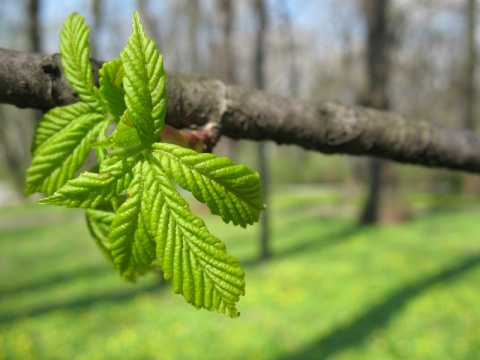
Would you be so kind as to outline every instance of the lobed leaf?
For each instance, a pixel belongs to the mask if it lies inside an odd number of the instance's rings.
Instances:
[[[122,157],[128,157],[133,156],[143,149],[143,147],[138,136],[138,134],[131,119],[130,112],[126,110],[118,124],[115,130],[111,135],[112,149],[112,154]]]
[[[146,223],[149,221],[150,215],[146,208],[144,196],[150,189],[150,184],[146,182],[144,171],[146,163],[140,162],[135,168],[133,172],[133,178],[127,190],[127,199],[118,209],[111,226],[111,231],[108,238],[109,246],[109,250],[114,260],[114,264],[121,275],[129,279],[133,279],[139,274],[150,268],[155,258],[155,242],[147,228]]]
[[[206,204],[213,214],[219,215],[227,223],[231,221],[236,225],[246,226],[258,221],[260,213],[264,208],[262,197],[262,185],[258,173],[253,173],[251,169],[244,165],[237,165],[227,158],[223,157],[217,157],[212,154],[200,154],[192,150],[172,144],[162,143],[157,143],[152,146],[152,154],[163,171],[167,174],[170,179],[174,179],[181,187],[191,192],[196,199]]]
[[[91,111],[88,105],[82,102],[78,102],[70,105],[54,108],[45,114],[39,122],[35,130],[35,135],[33,140],[31,149],[32,153],[49,139],[59,132],[74,120]]]
[[[51,195],[38,203],[87,208],[87,224],[98,246],[123,277],[132,279],[155,266],[161,265],[166,279],[173,283],[174,291],[183,295],[187,301],[196,307],[219,311],[233,317],[239,316],[236,305],[245,288],[244,274],[237,259],[227,254],[224,244],[209,232],[204,222],[190,211],[189,206],[171,182],[173,180],[209,206],[212,213],[220,215],[224,221],[243,226],[257,221],[263,208],[260,177],[245,166],[235,164],[227,158],[219,158],[211,154],[199,154],[195,151],[170,144],[158,143],[164,123],[166,107],[166,83],[162,57],[158,52],[154,42],[146,35],[137,13],[133,14],[133,32],[119,59],[105,63],[100,71],[100,90],[93,85],[88,42],[89,30],[81,16],[73,14],[66,21],[61,34],[62,63],[65,73],[73,88],[84,102],[53,110],[46,115],[39,126],[33,143],[34,157],[27,175],[27,194],[36,191]],[[87,156],[91,147],[95,147],[99,165],[99,173],[85,172],[73,179]],[[107,138],[107,129],[112,120],[118,123],[114,132]]]
[[[156,240],[157,257],[167,279],[173,283],[175,293],[182,293],[186,300],[197,308],[203,308],[220,312],[232,317],[238,317],[239,313],[235,306],[240,296],[244,294],[244,271],[240,268],[238,260],[226,253],[224,244],[210,233],[201,219],[191,213],[187,202],[182,198],[158,165],[156,161],[152,161],[151,167],[154,172],[153,176],[156,192],[149,192],[146,201],[150,215],[150,228],[153,236]]]
[[[26,187],[26,195],[30,194],[34,192],[39,192],[50,195],[65,184],[66,182],[74,177],[90,152],[90,146],[96,139],[102,129],[103,115],[91,112],[85,114],[74,120],[54,135],[43,142],[41,146],[36,149],[30,166],[27,172]]]
[[[111,199],[126,190],[133,178],[132,170],[138,160],[138,157],[123,159],[115,157],[107,160],[103,163],[100,169],[100,174],[89,172],[84,172],[78,177],[69,181],[61,188],[55,192],[52,196],[39,200],[38,204],[72,207],[95,208],[100,204]]]
[[[135,12],[133,16],[133,34],[128,38],[128,43],[121,53],[120,56],[124,69],[124,75],[125,103],[131,115],[142,144],[147,148],[157,140],[163,127],[166,109],[166,79],[165,72],[163,68],[163,58],[156,48],[154,41],[147,37],[139,18],[138,13]]]
[[[117,59],[104,63],[99,72],[100,76],[99,82],[100,86],[99,92],[106,108],[109,113],[113,115],[117,123],[126,109],[125,101],[124,100],[125,92],[123,88],[123,80],[124,72],[123,65],[120,59]]]
[[[88,26],[84,23],[84,17],[74,13],[65,20],[60,36],[60,44],[61,60],[64,73],[66,77],[69,81],[73,89],[85,103],[93,107],[98,107],[98,101],[93,82],[93,75],[92,68],[89,57],[90,49],[88,41],[90,30]]]
[[[98,131],[98,135],[95,143],[91,144],[91,148],[95,148],[95,153],[97,160],[98,164],[96,168],[100,167],[108,158],[109,160],[109,155],[107,149],[107,147],[99,146],[95,145],[99,145],[103,142],[107,142],[107,132],[111,123],[108,121],[103,121],[100,125],[99,123]]]

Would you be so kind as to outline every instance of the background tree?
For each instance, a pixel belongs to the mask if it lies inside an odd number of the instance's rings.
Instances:
[[[367,87],[361,102],[365,105],[384,110],[389,108],[388,86],[391,69],[390,52],[391,33],[388,16],[390,0],[362,0],[362,9],[367,27],[366,55]],[[372,224],[377,222],[379,218],[380,199],[385,180],[388,165],[385,161],[375,158],[371,158],[368,162],[369,183],[367,200],[360,219],[361,224]]]
[[[146,30],[161,49],[162,45],[161,26],[156,22],[154,13],[152,14],[151,8],[152,6],[150,0],[137,0],[136,5],[141,16],[143,20]]]
[[[476,129],[476,113],[475,108],[477,95],[476,80],[477,49],[476,38],[476,27],[477,1],[475,0],[468,0],[465,7],[466,27],[466,32],[465,36],[466,42],[466,61],[465,70],[464,91],[463,98],[465,99],[464,124],[465,129],[475,131]],[[468,194],[473,194],[477,192],[480,186],[480,179],[476,176],[468,176],[464,178],[464,191]]]
[[[477,0],[467,0],[466,12],[466,29],[467,27],[466,36],[467,60],[465,68],[465,90],[464,94],[465,102],[465,106],[464,125],[467,130],[475,130],[475,109],[476,91],[475,76],[477,59],[476,42],[476,16]]]
[[[269,1],[268,55],[265,60],[266,91],[232,86],[218,74],[224,59],[219,54],[221,28],[215,20],[218,15],[217,1],[199,2],[199,74],[220,80],[190,77],[189,15],[184,1],[142,1],[161,36],[160,47],[168,70],[171,101],[181,110],[169,109],[169,120],[181,126],[221,118],[225,136],[252,139],[239,142],[238,160],[256,166],[256,140],[269,138],[271,179],[274,185],[268,210],[272,217],[272,261],[258,262],[257,228],[247,229],[246,232],[223,231],[229,250],[238,254],[246,268],[249,290],[245,302],[241,302],[242,324],[214,320],[206,314],[189,311],[166,295],[155,276],[130,287],[107,276],[112,270],[102,267],[104,260],[90,252],[93,246],[77,225],[84,220],[73,213],[25,205],[4,209],[8,205],[3,196],[6,180],[4,167],[0,168],[0,358],[3,351],[7,358],[76,358],[102,353],[105,358],[154,357],[160,353],[173,358],[206,356],[226,357],[254,349],[257,357],[267,358],[353,357],[357,359],[397,356],[406,358],[475,358],[479,350],[474,331],[479,328],[478,293],[473,291],[480,275],[476,239],[478,238],[478,195],[459,196],[462,177],[460,172],[395,164],[402,196],[410,204],[414,221],[387,227],[356,227],[356,216],[361,208],[361,197],[344,193],[343,186],[349,171],[346,156],[319,153],[378,154],[398,159],[479,172],[477,134],[463,131],[466,29],[465,1],[390,1],[395,32],[400,28],[401,42],[395,43],[395,56],[391,56],[389,105],[393,113],[351,106],[365,83],[364,17],[357,0]],[[235,59],[236,84],[250,86],[255,40],[251,0],[236,1],[231,45]],[[103,0],[105,13],[100,35],[92,33],[92,40],[99,41],[99,61],[115,58],[129,30],[128,22],[134,3]],[[58,25],[74,9],[87,15],[87,22],[93,24],[92,2],[42,1],[43,47],[46,57],[58,51]],[[0,0],[0,47],[27,50],[25,1]],[[416,141],[400,144],[410,155],[399,159],[392,146],[380,147],[376,139],[386,140],[394,123]],[[433,153],[427,154],[415,146],[432,130]],[[284,13],[289,13],[295,46],[290,46]],[[289,58],[295,58],[297,86],[290,80]],[[218,99],[225,100],[226,112],[219,116]],[[397,8],[405,25],[397,27]],[[305,319],[322,318],[305,327]],[[200,95],[212,106],[201,107]],[[193,203],[192,210],[203,213],[204,210]],[[330,100],[339,101],[341,105],[325,105]],[[355,157],[361,171],[363,159]],[[294,144],[299,146],[277,145],[274,142]],[[90,336],[93,325],[96,331],[95,337]]]
[[[29,143],[32,136],[32,131],[35,122],[39,115],[37,111],[23,111],[7,106],[0,106],[0,144],[3,145],[5,158],[14,186],[19,194],[19,198],[23,198],[23,187],[25,176],[25,172],[30,161]],[[40,0],[29,0],[18,3],[26,17],[26,31],[22,31],[20,26],[16,31],[21,35],[23,41],[19,41],[20,49],[37,52],[41,51],[41,26],[39,16],[41,4]],[[9,23],[5,13],[3,16],[0,14],[1,23],[6,27]],[[11,39],[12,46],[15,41]]]
[[[253,0],[253,8],[257,23],[255,47],[253,66],[254,86],[258,89],[265,90],[265,75],[264,68],[266,53],[266,37],[268,22],[266,5],[264,0]],[[263,184],[263,191],[264,203],[268,203],[269,183],[269,175],[267,161],[267,151],[266,144],[260,140],[258,147],[258,154],[259,171]],[[260,258],[265,259],[269,257],[271,252],[269,241],[270,232],[269,231],[269,216],[267,212],[263,212],[261,216],[260,225],[261,229],[260,236]]]
[[[223,81],[229,84],[233,84],[237,82],[236,70],[236,64],[235,60],[236,56],[233,34],[233,30],[235,23],[235,3],[231,0],[216,0],[216,15],[218,27],[220,31],[220,40],[215,49],[214,49],[217,54],[215,63],[218,65],[215,68],[216,71],[212,71],[212,75],[217,76]],[[230,139],[222,139],[218,147],[217,151],[224,154],[232,159],[237,159],[238,145],[237,141]]]

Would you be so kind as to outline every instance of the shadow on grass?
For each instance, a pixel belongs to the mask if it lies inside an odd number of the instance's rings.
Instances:
[[[75,310],[79,310],[105,302],[109,302],[116,303],[130,300],[141,293],[150,293],[163,290],[167,284],[159,272],[157,281],[151,281],[147,284],[141,284],[133,285],[127,290],[112,290],[99,294],[91,294],[82,298],[78,298],[65,301],[52,302],[35,305],[16,311],[0,313],[0,324],[5,323],[14,322],[25,317],[30,317],[39,316],[49,312],[62,309]],[[76,280],[83,279],[96,278],[104,274],[116,272],[109,265],[100,266],[81,268],[74,271],[64,273],[51,276],[42,280],[39,280],[33,284],[4,287],[0,288],[0,298],[14,297],[23,293],[41,291],[51,287],[69,283]],[[119,281],[122,281],[119,277]]]
[[[23,317],[29,317],[38,316],[51,311],[62,309],[81,309],[102,302],[114,302],[127,301],[133,298],[138,294],[144,292],[152,292],[163,289],[167,283],[163,281],[144,286],[140,288],[132,286],[131,290],[114,291],[106,293],[88,296],[78,299],[74,299],[70,301],[53,302],[32,307],[15,312],[0,314],[0,323],[13,322]],[[73,272],[55,275],[46,279],[40,280],[34,284],[13,286],[0,289],[2,296],[14,296],[25,292],[41,290],[50,287],[68,283],[81,278],[92,278],[114,270],[106,266],[96,266],[98,267],[83,268]],[[343,226],[328,234],[322,233],[321,238],[312,237],[308,240],[290,247],[275,252],[269,260],[275,260],[296,255],[314,249],[316,250],[340,243],[351,238],[351,235],[357,232],[360,228],[355,226],[347,227]],[[251,259],[242,262],[242,266],[253,267],[267,263],[263,260]],[[298,230],[293,230],[290,225],[285,231],[290,232],[294,235],[298,236]],[[314,225],[318,228],[319,225],[317,221]]]
[[[400,311],[412,300],[433,286],[442,282],[451,281],[460,276],[473,269],[480,264],[480,253],[465,259],[461,262],[438,273],[393,292],[389,296],[379,303],[373,306],[350,323],[339,327],[332,331],[304,349],[292,354],[287,355],[281,358],[284,360],[303,359],[301,360],[316,359],[325,359],[341,351],[357,346],[367,339],[375,330],[387,326],[390,321],[396,313]]]
[[[95,277],[108,272],[110,273],[115,270],[107,266],[95,266],[97,267],[81,268],[73,271],[52,275],[47,278],[41,280],[37,280],[35,283],[25,284],[24,285],[18,284],[14,286],[6,287],[0,287],[0,292],[1,296],[14,296],[21,293],[40,290],[44,288],[64,284],[76,279],[90,277]]]
[[[123,290],[111,291],[107,293],[87,296],[87,297],[76,299],[69,301],[56,302],[35,306],[21,311],[8,313],[4,314],[0,314],[0,323],[14,322],[24,317],[30,317],[42,315],[51,311],[63,309],[74,310],[81,310],[90,306],[94,306],[104,302],[108,302],[117,303],[130,300],[134,298],[141,293],[152,293],[164,289],[166,283],[162,282],[163,283],[154,283],[139,287],[132,287],[132,289],[127,291]]]
[[[271,257],[267,259],[253,258],[241,261],[241,265],[247,267],[260,265],[271,260],[276,260],[297,255],[308,251],[315,250],[324,249],[334,245],[337,245],[353,238],[352,235],[356,234],[359,231],[365,229],[357,224],[353,224],[349,226],[343,225],[338,229],[330,233],[322,233],[321,237],[311,237],[306,241],[299,242],[292,246],[278,250],[273,250],[273,253]],[[289,225],[288,229],[282,230],[282,237],[289,238],[298,237],[298,230],[293,226]],[[316,223],[312,223],[318,228],[322,224]]]

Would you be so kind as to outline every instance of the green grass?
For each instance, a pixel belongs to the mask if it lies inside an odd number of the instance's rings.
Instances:
[[[257,227],[245,230],[226,225],[206,214],[204,206],[194,205],[194,211],[204,213],[211,231],[227,243],[228,251],[242,260],[246,271],[247,292],[238,305],[242,315],[235,321],[219,314],[195,310],[165,284],[160,284],[158,274],[151,274],[134,285],[123,282],[106,263],[88,235],[81,212],[29,205],[0,210],[0,359],[337,359],[477,359],[480,352],[480,218],[480,209],[472,207],[462,210],[448,205],[448,209],[424,215],[406,224],[359,229],[349,217],[327,215],[326,209],[344,206],[342,197],[333,191],[316,188],[285,188],[275,192],[269,205],[272,221],[274,258],[266,262],[257,262]]]

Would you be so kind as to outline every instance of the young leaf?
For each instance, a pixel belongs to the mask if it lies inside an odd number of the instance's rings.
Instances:
[[[196,307],[219,311],[233,317],[239,316],[235,304],[244,293],[244,273],[241,269],[237,260],[226,253],[224,244],[209,233],[203,221],[191,213],[187,202],[183,199],[157,164],[152,158],[146,158],[134,168],[134,177],[128,189],[128,198],[120,207],[112,224],[109,239],[111,253],[117,268],[122,276],[132,278],[139,272],[151,266],[156,256],[167,280],[172,281],[175,292],[183,294],[186,300]]]
[[[69,123],[87,113],[91,110],[88,105],[82,102],[78,102],[70,105],[54,108],[44,115],[36,127],[34,140],[33,140],[31,149],[32,153],[45,142],[69,124]]]
[[[166,279],[172,281],[175,292],[183,294],[186,300],[196,307],[219,311],[233,317],[240,315],[235,306],[244,291],[244,273],[236,259],[226,253],[225,246],[215,237],[209,233],[203,221],[190,212],[188,204],[180,195],[171,180],[193,193],[197,199],[207,204],[213,213],[221,216],[224,221],[243,226],[258,221],[260,211],[264,209],[261,198],[261,185],[258,175],[245,166],[235,164],[228,159],[203,154],[171,144],[158,143],[163,126],[166,108],[165,74],[161,56],[156,49],[154,42],[146,36],[137,13],[133,14],[133,32],[119,59],[103,64],[99,91],[93,86],[88,51],[88,28],[81,17],[75,14],[66,21],[62,34],[62,48],[65,71],[74,89],[87,104],[77,104],[54,110],[45,116],[44,122],[39,126],[33,146],[35,155],[27,178],[27,192],[40,191],[50,195],[38,203],[87,208],[87,222],[92,235],[100,248],[124,278],[133,279],[144,272],[159,265],[163,268]],[[96,148],[100,173],[86,172],[72,180],[92,146]],[[110,137],[106,137],[107,128],[114,119],[118,126]]]
[[[262,187],[258,173],[253,173],[249,167],[235,164],[228,158],[219,158],[212,154],[200,154],[192,150],[172,144],[162,143],[157,143],[152,146],[153,150],[152,154],[162,169],[170,179],[174,179],[181,187],[192,192],[196,199],[208,205],[213,214],[220,215],[226,223],[230,221],[243,227],[258,221],[260,212],[264,209],[262,198]]]
[[[99,83],[100,83],[100,87],[99,91],[102,99],[108,112],[112,114],[117,122],[120,118],[126,109],[124,98],[125,92],[123,88],[123,78],[124,74],[123,65],[120,59],[116,59],[111,61],[104,63],[99,72],[100,76]]]
[[[109,157],[106,147],[99,146],[95,146],[96,143],[98,145],[104,143],[102,142],[107,142],[107,138],[106,134],[108,129],[110,125],[110,121],[103,121],[100,125],[99,123],[98,131],[98,135],[96,139],[96,142],[90,145],[93,148],[95,148],[95,152],[99,168]]]
[[[104,119],[100,113],[89,112],[72,121],[61,130],[44,142],[35,152],[30,166],[27,172],[26,187],[26,193],[27,195],[37,191],[49,195],[53,193],[76,175],[76,173],[80,168],[90,151],[90,144],[94,142],[102,128],[102,122]]]
[[[121,157],[125,158],[133,156],[143,149],[143,147],[141,143],[136,130],[130,116],[129,110],[126,110],[111,137],[112,147],[112,155]]]
[[[121,275],[129,279],[134,279],[138,274],[143,272],[151,266],[155,256],[155,243],[147,229],[146,225],[151,215],[146,209],[144,195],[151,191],[150,184],[146,184],[145,175],[143,170],[146,164],[143,160],[133,169],[133,178],[127,190],[127,200],[120,206],[112,223],[108,241],[110,244],[109,249],[114,260],[116,266]]]
[[[131,115],[140,139],[141,143],[147,148],[158,139],[163,126],[166,108],[166,78],[163,66],[163,58],[159,53],[153,40],[147,37],[139,18],[138,13],[135,12],[133,16],[133,33],[129,38],[127,46],[123,50],[120,55],[124,68],[124,77],[125,99],[126,105]]]
[[[64,73],[66,77],[75,91],[84,102],[94,107],[97,107],[98,101],[95,91],[93,80],[92,69],[89,57],[90,49],[88,38],[90,33],[90,29],[84,22],[84,17],[74,13],[68,17],[63,26],[60,37],[60,48],[62,65]]]
[[[203,308],[220,312],[232,317],[240,316],[235,304],[244,293],[244,271],[240,268],[238,260],[226,253],[224,244],[214,236],[209,233],[203,221],[190,212],[188,204],[179,194],[154,160],[151,166],[155,173],[155,187],[158,192],[151,195],[147,201],[151,210],[151,219],[150,226],[157,244],[157,257],[167,280],[172,281],[175,292],[183,294],[186,300],[197,308]]]
[[[124,191],[129,185],[132,179],[132,169],[138,161],[138,157],[134,157],[127,159],[123,159],[116,157],[109,159],[103,163],[100,169],[100,174],[88,172],[84,172],[78,177],[69,181],[52,196],[39,200],[38,204],[72,207],[94,208],[101,203],[109,200]]]

